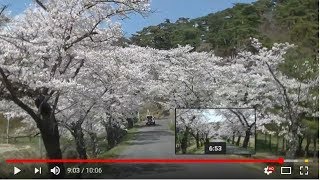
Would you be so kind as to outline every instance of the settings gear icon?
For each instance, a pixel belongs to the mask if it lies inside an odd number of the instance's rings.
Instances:
[[[264,168],[264,173],[268,175],[269,175],[275,171],[275,168],[272,166],[268,166]]]

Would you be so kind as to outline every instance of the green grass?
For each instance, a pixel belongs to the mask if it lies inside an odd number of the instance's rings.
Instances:
[[[120,143],[111,149],[100,153],[97,158],[117,158],[127,147],[131,139],[132,140],[134,138],[135,134],[138,130],[139,125],[135,125],[132,129],[129,129],[127,134],[125,135]],[[94,167],[98,167],[103,169],[103,173],[104,172],[112,171],[109,169],[111,168],[109,164],[85,164],[81,166],[84,168],[89,167],[87,168]],[[83,178],[98,178],[102,175],[100,174],[84,174],[80,177]],[[104,143],[102,147],[105,149],[107,149],[107,143]],[[70,178],[75,178],[73,177],[67,177]]]
[[[204,154],[204,146],[200,146],[198,149],[196,146],[196,144],[193,144],[193,145],[187,148],[187,153],[194,154]]]
[[[140,126],[138,124],[133,127],[133,128],[128,130],[128,132],[123,138],[121,142],[113,148],[104,152],[100,153],[97,158],[117,158],[127,147],[130,143],[130,139],[131,140],[134,138],[135,134]],[[110,164],[85,164],[81,167],[97,167],[102,168],[104,173],[111,171],[112,171]],[[80,177],[83,178],[100,178],[101,174],[84,174]],[[104,146],[105,149],[107,149],[107,143],[105,143]],[[75,177],[70,177],[73,178]]]
[[[265,141],[265,135],[261,133],[258,133],[258,136],[256,140],[256,152],[259,153],[264,153],[264,152],[273,154],[275,155],[277,151],[277,137],[275,136],[271,136],[271,149],[269,143],[270,139],[270,135],[267,135],[266,142]],[[279,137],[278,151],[279,155],[284,155],[282,154],[281,153],[283,137]],[[302,148],[304,151],[304,149],[306,145],[306,139],[304,139],[302,143]],[[314,147],[312,142],[309,147],[309,151],[313,151]],[[319,149],[319,143],[317,143],[316,148]]]
[[[201,147],[197,148],[195,139],[192,137],[190,137],[190,144],[187,148],[187,154],[204,154],[204,146],[199,146]],[[182,152],[180,151],[178,152],[176,153],[178,154],[182,154]]]
[[[139,127],[135,125],[135,127],[131,129],[129,129],[127,134],[125,135],[120,143],[113,148],[100,153],[97,157],[98,158],[116,158],[127,148],[129,141],[133,139],[136,132],[137,132],[138,128]],[[107,172],[110,171],[110,164],[80,164],[81,168],[85,168],[98,167],[103,169],[103,172]],[[102,175],[100,174],[83,174],[82,173],[81,178],[98,178]],[[65,178],[73,178],[71,179],[79,178],[76,174],[72,174],[74,175],[69,175]],[[104,144],[100,144],[100,148],[107,149],[108,147],[107,143],[102,143]]]
[[[97,156],[100,158],[114,158],[118,157],[121,153],[122,152],[126,149],[130,140],[133,139],[135,133],[137,132],[137,128],[135,127],[131,129],[130,129],[123,139],[118,145],[111,149],[101,153],[101,154]],[[106,149],[108,148],[106,147],[105,147]]]

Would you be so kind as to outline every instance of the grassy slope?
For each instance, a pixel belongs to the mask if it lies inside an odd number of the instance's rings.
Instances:
[[[135,133],[136,133],[138,129],[139,128],[135,127],[129,130],[128,129],[128,134],[123,138],[122,142],[121,142],[115,147],[109,150],[102,153],[97,157],[101,158],[114,158],[119,156],[125,149],[131,139],[133,139]],[[105,148],[107,148],[106,146]]]
[[[129,130],[128,129],[128,133],[119,144],[115,147],[109,150],[107,150],[98,155],[98,158],[116,158],[125,150],[128,145],[129,141],[134,138],[134,134],[138,131],[138,126],[135,126],[135,127]],[[108,164],[87,164],[83,166],[81,166],[85,168],[88,167],[92,168],[93,167],[97,167],[102,168],[102,171],[105,172],[112,171],[112,167]],[[98,178],[102,175],[100,174],[85,174],[81,177],[84,178]],[[75,177],[71,177],[69,178],[73,178]],[[105,149],[107,148],[106,146]]]

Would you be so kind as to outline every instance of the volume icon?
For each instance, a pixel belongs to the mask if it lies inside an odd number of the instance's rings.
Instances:
[[[51,172],[55,175],[59,175],[60,173],[60,168],[57,166],[53,167],[51,170],[50,168],[50,172]]]

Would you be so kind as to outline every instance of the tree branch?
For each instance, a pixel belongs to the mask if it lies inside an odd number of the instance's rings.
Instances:
[[[293,122],[293,121],[292,112],[293,114],[291,104],[288,96],[286,87],[283,85],[275,75],[270,66],[266,61],[266,63],[267,67],[273,78],[278,84],[282,88],[283,92],[284,99],[289,112],[289,117],[291,122]]]
[[[55,113],[55,111],[57,108],[57,104],[59,99],[60,93],[58,92],[56,97],[54,103],[51,114],[50,115],[50,119],[52,119]]]
[[[1,7],[0,14],[1,16],[4,12],[6,8],[7,10],[7,7],[9,6],[5,5]]]
[[[47,9],[44,5],[40,0],[35,0],[35,1],[40,7],[46,11],[47,11]]]
[[[242,118],[248,127],[249,127],[249,124],[246,118],[243,114],[244,113],[241,113],[238,109],[237,112]]]
[[[40,118],[37,115],[29,106],[24,103],[19,99],[17,97],[13,89],[11,84],[7,78],[7,77],[4,72],[2,68],[0,66],[0,73],[2,77],[2,81],[4,84],[6,88],[9,92],[11,96],[11,100],[20,107],[24,110],[35,120],[37,124],[40,122]]]
[[[237,116],[243,126],[245,127],[245,125],[242,120],[239,114],[236,113],[238,112],[233,111],[235,110],[229,109],[231,112]]]

